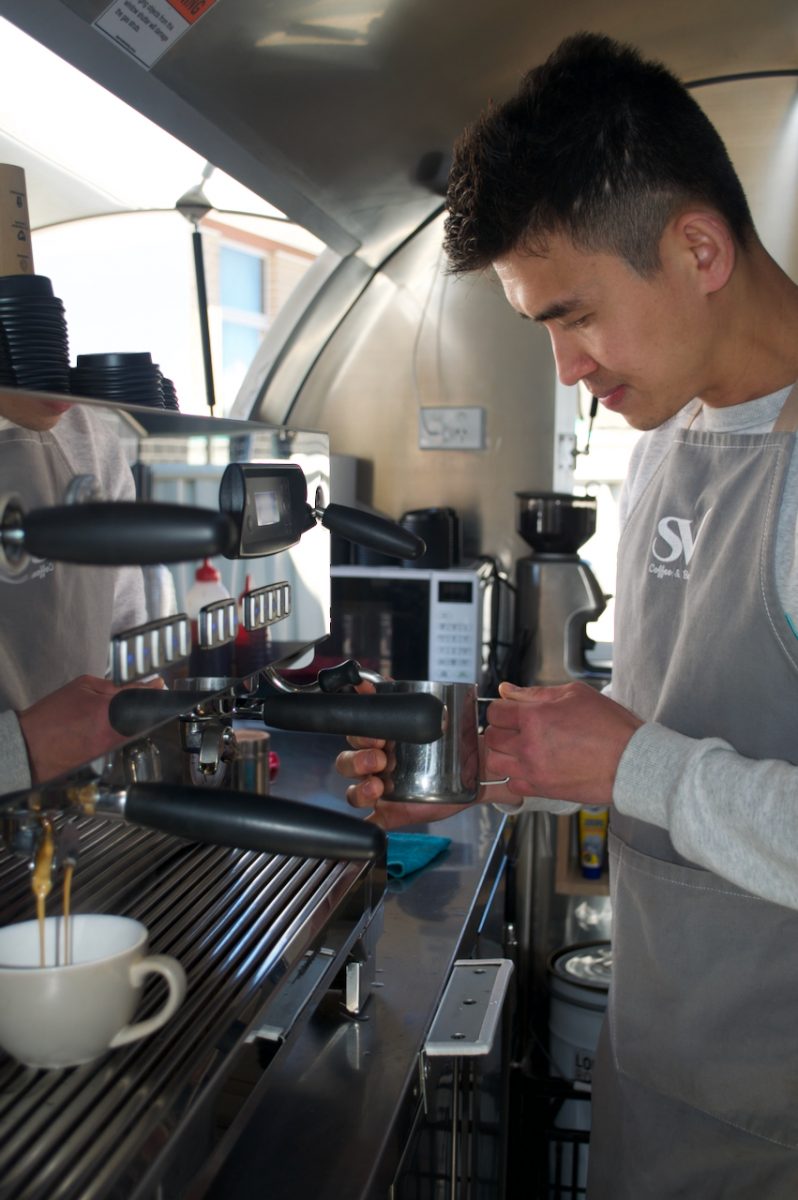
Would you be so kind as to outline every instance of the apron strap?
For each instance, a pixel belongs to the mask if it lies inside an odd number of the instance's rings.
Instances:
[[[785,400],[778,418],[773,428],[773,432],[796,432],[798,428],[798,383],[796,383]]]

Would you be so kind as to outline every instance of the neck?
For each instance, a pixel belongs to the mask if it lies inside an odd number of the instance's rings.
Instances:
[[[727,285],[712,298],[716,310],[714,316],[719,369],[715,376],[717,383],[702,390],[701,399],[710,407],[722,407],[745,402],[776,391],[798,380],[798,288],[757,240],[749,250],[739,254],[734,272]]]

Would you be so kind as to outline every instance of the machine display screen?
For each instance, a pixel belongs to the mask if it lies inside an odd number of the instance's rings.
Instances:
[[[441,581],[438,585],[438,603],[456,603],[471,604],[473,596],[473,584],[469,581]]]
[[[273,525],[280,520],[281,512],[280,498],[275,488],[269,491],[259,491],[255,493],[254,498],[257,523],[260,526]]]

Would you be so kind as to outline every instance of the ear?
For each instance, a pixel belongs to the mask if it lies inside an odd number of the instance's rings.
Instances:
[[[673,229],[684,264],[703,294],[707,295],[722,289],[731,277],[736,261],[736,245],[730,230],[723,218],[709,211],[693,211],[681,215],[674,223]]]

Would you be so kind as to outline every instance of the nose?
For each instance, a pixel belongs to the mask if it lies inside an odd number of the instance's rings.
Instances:
[[[598,365],[595,359],[584,351],[577,343],[575,338],[570,333],[549,329],[549,333],[558,377],[563,386],[570,386],[574,385],[594,372]]]

